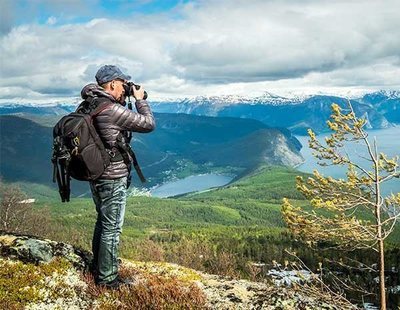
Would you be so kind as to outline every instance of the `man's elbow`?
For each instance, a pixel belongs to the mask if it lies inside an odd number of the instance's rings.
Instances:
[[[144,132],[148,133],[154,131],[156,127],[156,124],[154,120],[150,121],[152,122],[147,123],[144,129],[146,130]]]

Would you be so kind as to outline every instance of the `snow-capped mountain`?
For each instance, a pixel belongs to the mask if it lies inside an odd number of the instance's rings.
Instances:
[[[248,118],[259,120],[271,127],[286,127],[297,133],[304,133],[309,128],[313,128],[316,132],[321,132],[327,129],[325,123],[330,115],[332,103],[337,103],[345,107],[349,99],[358,115],[367,119],[369,128],[386,128],[392,126],[392,123],[400,123],[400,91],[380,91],[364,94],[357,97],[325,95],[321,94],[315,95],[301,94],[286,96],[281,96],[266,92],[259,96],[226,95],[218,96],[201,96],[181,99],[177,98],[163,99],[156,97],[156,101],[149,99],[153,111],[161,113],[183,113],[203,116]],[[73,111],[79,101],[72,104],[63,104],[58,102],[52,105],[18,104],[0,105],[0,114],[7,114],[24,113],[61,115]]]
[[[304,99],[308,98],[310,96],[298,96],[284,97],[273,94],[269,92],[265,92],[263,95],[255,98],[256,99],[255,104],[261,104],[282,105],[290,105],[297,104],[301,103]]]
[[[207,104],[215,106],[223,106],[233,104],[251,104],[254,100],[254,98],[237,95],[222,95],[220,96],[199,96],[192,98],[187,98],[185,99],[180,103],[185,104],[198,104],[207,105]]]
[[[209,96],[201,96],[181,98],[152,98],[151,102],[158,105],[160,104],[175,103],[197,105],[209,105],[217,107],[223,107],[229,105],[247,104],[252,105],[262,104],[279,106],[282,105],[291,105],[300,104],[306,100],[313,97],[336,97],[350,100],[363,101],[364,98],[375,98],[379,102],[386,99],[400,99],[400,91],[394,90],[381,90],[376,92],[370,93],[365,91],[349,92],[341,92],[337,94],[334,92],[321,91],[312,93],[308,92],[289,92],[284,96],[278,95],[267,91],[258,96],[229,95]]]
[[[185,98],[179,103],[183,104],[204,105],[220,106],[221,107],[229,105],[248,104],[248,105],[263,104],[277,105],[290,104],[297,104],[301,102],[301,98],[297,97],[293,97],[289,98],[273,94],[269,92],[265,92],[263,95],[259,96],[228,95],[214,96],[199,96],[192,98]]]
[[[368,94],[360,98],[360,102],[362,102],[371,105],[383,115],[386,117],[389,122],[400,123],[400,91],[381,91]]]
[[[380,91],[375,93],[365,94],[358,97],[323,95],[324,94],[310,95],[305,94],[285,97],[266,92],[260,96],[240,96],[236,95],[218,96],[187,98],[179,102],[169,103],[160,102],[152,105],[155,112],[174,113],[181,113],[219,117],[229,117],[250,118],[258,120],[270,126],[279,127],[286,127],[297,133],[305,133],[308,127],[318,132],[327,130],[325,123],[330,116],[332,102],[345,107],[349,99],[359,117],[365,117],[368,121],[367,128],[386,128],[392,126],[391,122],[400,124],[400,91]]]
[[[13,114],[24,114],[47,115],[64,115],[73,111],[76,109],[77,105],[65,104],[52,104],[36,105],[31,103],[29,104],[13,104],[12,103],[8,104],[0,105],[0,115]]]
[[[379,91],[371,94],[382,94],[380,95],[385,96],[389,99],[399,99],[400,97],[400,91],[398,90],[381,90]]]

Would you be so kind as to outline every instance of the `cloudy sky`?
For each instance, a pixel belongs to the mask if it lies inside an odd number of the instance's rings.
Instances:
[[[335,93],[352,93],[377,89],[400,90],[400,0],[297,0],[236,0],[192,1],[172,0],[162,1],[140,0],[136,1],[68,0],[0,0],[1,71],[0,82],[0,104],[13,101],[48,102],[54,100],[75,101],[85,83],[93,82],[96,71],[102,64],[115,64],[132,76],[136,83],[143,84],[152,98],[179,97],[205,95],[238,94],[259,95],[266,91],[283,95],[318,92]]]

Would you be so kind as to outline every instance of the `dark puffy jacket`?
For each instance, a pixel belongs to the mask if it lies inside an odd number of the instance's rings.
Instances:
[[[135,102],[137,112],[134,112],[124,107],[119,103],[99,85],[93,83],[85,86],[81,92],[82,99],[101,97],[109,99],[111,106],[100,112],[94,119],[94,124],[103,142],[110,148],[115,146],[117,137],[121,131],[150,132],[155,128],[155,120],[150,108],[146,100],[139,100]],[[114,179],[124,177],[128,175],[128,169],[126,165],[123,161],[119,161],[115,162],[111,162],[99,179]]]

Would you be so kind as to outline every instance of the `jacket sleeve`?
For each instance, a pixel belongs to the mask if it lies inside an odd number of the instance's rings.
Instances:
[[[123,106],[116,104],[112,107],[110,116],[113,124],[121,130],[125,130],[130,131],[146,133],[146,132],[150,132],[155,129],[155,120],[152,112],[146,100],[139,100],[135,102],[137,112],[132,111],[123,107]]]

